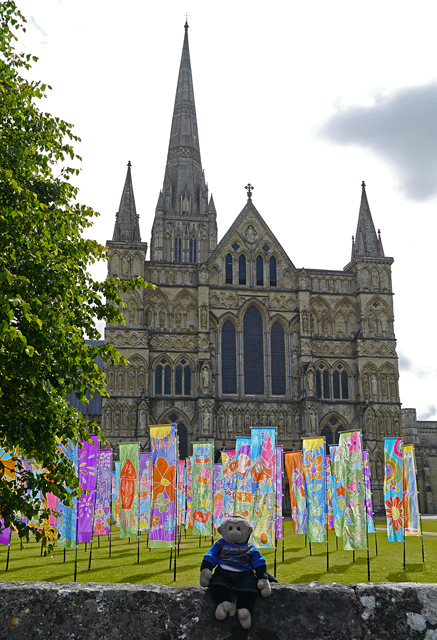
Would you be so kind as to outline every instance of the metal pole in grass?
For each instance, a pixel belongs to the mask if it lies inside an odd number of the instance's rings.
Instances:
[[[109,557],[111,557],[112,549],[112,541],[111,530],[111,526],[110,528],[110,532],[108,537],[109,539]]]
[[[336,536],[336,549],[338,552],[338,538],[336,534],[335,538]]]
[[[402,522],[403,540],[403,569],[406,570],[406,550],[405,521],[405,501],[406,485],[406,481],[404,461],[403,454],[402,457],[402,498],[402,508],[403,518]]]
[[[309,546],[310,556],[312,556],[312,550],[311,541],[309,541]]]
[[[100,534],[98,537],[98,548],[100,548]]]
[[[91,570],[92,554],[93,540],[91,540],[90,545],[89,562],[89,566],[88,568],[89,572]]]
[[[274,577],[276,577],[277,559],[277,545],[276,530],[275,532],[275,541],[274,558]]]
[[[353,550],[353,562],[355,562],[355,550]]]
[[[282,536],[283,534],[282,541],[282,563],[284,563],[285,559],[285,554],[284,544],[285,532],[284,528],[283,526],[283,531]]]
[[[416,492],[417,504],[419,513],[420,531],[421,538],[422,554],[422,560],[423,564],[425,562],[424,547],[423,537],[422,520],[422,515],[420,510],[419,497],[418,485],[417,474],[417,467],[415,462],[415,458],[414,445],[413,448],[413,457],[415,473],[416,485]]]
[[[63,561],[65,564],[66,560],[66,549],[64,546],[63,555]]]
[[[78,550],[77,545],[77,540],[76,538],[75,553],[74,571],[74,582],[78,581],[77,580],[77,554]]]
[[[10,532],[8,546],[6,564],[6,569],[4,570],[8,571],[10,555],[11,538],[12,534],[12,528],[10,528]]]

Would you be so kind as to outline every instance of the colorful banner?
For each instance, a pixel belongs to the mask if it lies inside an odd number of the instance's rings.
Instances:
[[[403,444],[404,477],[403,487],[404,493],[405,523],[404,531],[406,536],[421,536],[419,513],[418,496],[416,477],[416,467],[415,460],[414,445],[407,445]]]
[[[224,488],[223,490],[224,483],[222,463],[217,463],[219,464],[214,464],[214,468],[213,491],[214,501],[213,522],[216,529],[220,526],[224,516]]]
[[[308,542],[326,542],[326,513],[325,490],[324,447],[324,437],[316,438],[304,438],[302,456],[308,519],[307,526]]]
[[[403,471],[402,438],[385,438],[385,443],[384,447],[385,459],[384,498],[387,526],[388,541],[393,542],[403,542],[403,537],[404,517],[402,487]]]
[[[15,462],[12,455],[4,448],[0,447],[0,461],[2,465],[0,468],[2,472],[2,481],[12,482],[15,478]],[[11,527],[4,528],[4,520],[0,517],[0,544],[9,545],[11,531]]]
[[[338,445],[330,445],[331,470],[332,484],[332,500],[333,510],[334,526],[336,537],[343,537],[344,521],[344,512],[346,504],[345,499],[345,488],[342,475],[339,450]]]
[[[325,458],[325,471],[326,493],[327,521],[327,526],[329,530],[333,530],[334,528],[333,503],[332,498],[332,486],[331,463],[330,457],[328,454]]]
[[[176,508],[175,502],[176,496],[176,426],[173,424],[161,426],[151,426],[150,430],[152,457],[152,481],[153,485],[151,523],[149,538],[149,548],[168,548],[172,546],[175,540],[176,530],[175,516]]]
[[[139,531],[147,531],[150,527],[151,493],[151,475],[152,467],[151,460],[152,454],[147,452],[139,454]]]
[[[117,527],[121,526],[120,525],[120,461],[115,461],[114,481],[113,494],[113,519]]]
[[[97,469],[98,445],[98,440],[97,436],[91,435],[89,439],[79,444],[78,457],[78,468],[79,484],[81,489],[85,490],[79,498],[78,509],[77,543],[90,542],[92,533]]]
[[[58,504],[58,511],[59,513],[57,525],[58,541],[58,547],[63,548],[67,548],[74,547],[76,543],[77,527],[77,497],[72,497],[70,503]],[[78,445],[73,445],[69,439],[64,443],[59,442],[58,448],[63,452],[67,459],[71,461],[76,474],[78,473]],[[71,490],[67,486],[67,491],[71,494]]]
[[[111,472],[112,464],[112,449],[99,450],[98,459],[98,464],[94,518],[94,524],[93,529],[94,535],[109,535],[110,531],[111,503],[111,494],[112,476]]]
[[[56,541],[58,536],[57,535],[57,517],[56,515],[58,507],[58,497],[51,492],[49,492],[45,497],[43,502],[45,508],[49,509],[50,513],[48,519],[44,519],[44,529],[47,540]]]
[[[345,500],[346,504],[344,513],[343,550],[362,550],[367,548],[366,529],[366,520],[364,503],[365,493],[363,480],[362,447],[361,431],[345,431],[340,433],[339,448],[341,470],[345,488]]]
[[[250,515],[252,492],[251,463],[250,455],[251,447],[251,439],[244,437],[238,437],[236,441],[236,464],[234,476],[236,487],[234,494],[234,515],[238,515],[248,518]]]
[[[177,464],[178,470],[178,496],[177,511],[178,525],[182,526],[185,522],[186,484],[186,479],[185,460],[178,460]]]
[[[252,506],[250,518],[254,531],[252,537],[258,548],[275,548],[275,502],[276,498],[275,489],[276,472],[275,447],[275,428],[261,427],[253,427],[251,431],[251,445],[250,449]],[[240,454],[238,460],[240,461]]]
[[[285,452],[284,457],[285,467],[288,479],[294,532],[296,534],[307,534],[307,509],[303,471],[302,460],[302,451],[295,451],[293,452]]]
[[[192,507],[193,496],[192,485],[192,457],[188,457],[190,458],[186,458],[186,467],[187,489],[187,498],[186,521],[186,527],[193,530]]]
[[[367,450],[363,450],[363,478],[365,489],[365,505],[366,515],[367,533],[375,533],[373,513],[372,496],[371,487],[370,472],[368,454]]]
[[[213,460],[214,446],[213,442],[193,443],[192,487],[193,497],[192,507],[193,527],[193,534],[209,536],[212,531],[212,521],[213,503],[212,488]]]
[[[224,478],[224,515],[233,515],[234,511],[234,494],[236,490],[235,470],[237,465],[235,458],[235,450],[229,451],[222,451],[221,454],[223,478]]]
[[[275,502],[276,516],[276,538],[280,541],[283,537],[283,526],[282,509],[283,487],[283,476],[282,453],[282,445],[276,445],[276,498]]]
[[[121,538],[130,537],[138,536],[138,485],[139,463],[139,443],[128,443],[124,442],[119,444],[120,472],[120,529],[119,533]]]

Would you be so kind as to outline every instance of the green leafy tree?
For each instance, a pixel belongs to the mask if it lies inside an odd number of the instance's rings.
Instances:
[[[65,399],[73,390],[84,403],[86,390],[106,395],[104,374],[94,361],[99,354],[105,362],[116,364],[122,358],[111,344],[91,346],[84,339],[97,340],[100,336],[95,324],[97,320],[123,322],[121,291],[150,285],[138,278],[128,281],[110,278],[101,283],[94,280],[88,270],[91,264],[106,257],[106,249],[96,241],[82,238],[83,231],[92,225],[93,210],[76,202],[77,190],[69,181],[79,170],[67,165],[80,161],[71,144],[80,140],[72,131],[72,125],[47,113],[39,106],[51,87],[41,82],[27,79],[31,65],[37,58],[16,51],[17,32],[24,31],[25,19],[11,0],[0,3],[0,446],[27,459],[32,459],[45,471],[35,476],[23,470],[18,459],[16,481],[6,481],[0,461],[0,513],[6,527],[12,521],[24,537],[30,529],[18,518],[18,511],[28,519],[48,517],[47,511],[42,511],[38,495],[53,492],[63,502],[70,500],[64,485],[78,491],[73,470],[58,448],[58,439],[76,441],[87,438],[90,425]],[[100,435],[98,426],[93,424],[94,433]]]

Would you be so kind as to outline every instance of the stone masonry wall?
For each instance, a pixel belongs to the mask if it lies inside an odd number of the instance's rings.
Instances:
[[[253,612],[251,631],[244,631],[235,616],[219,623],[214,617],[214,604],[208,591],[198,587],[170,588],[158,585],[46,583],[38,582],[0,582],[0,640],[141,640],[240,640],[359,640],[363,639],[394,640],[437,640],[437,585],[408,583],[366,584],[351,585],[314,583],[297,585],[284,584],[274,585],[271,597],[258,599]]]

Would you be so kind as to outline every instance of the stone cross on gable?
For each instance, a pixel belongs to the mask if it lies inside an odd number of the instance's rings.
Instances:
[[[248,184],[245,188],[247,191],[248,199],[251,199],[252,193],[252,192],[254,188],[249,182]]]

